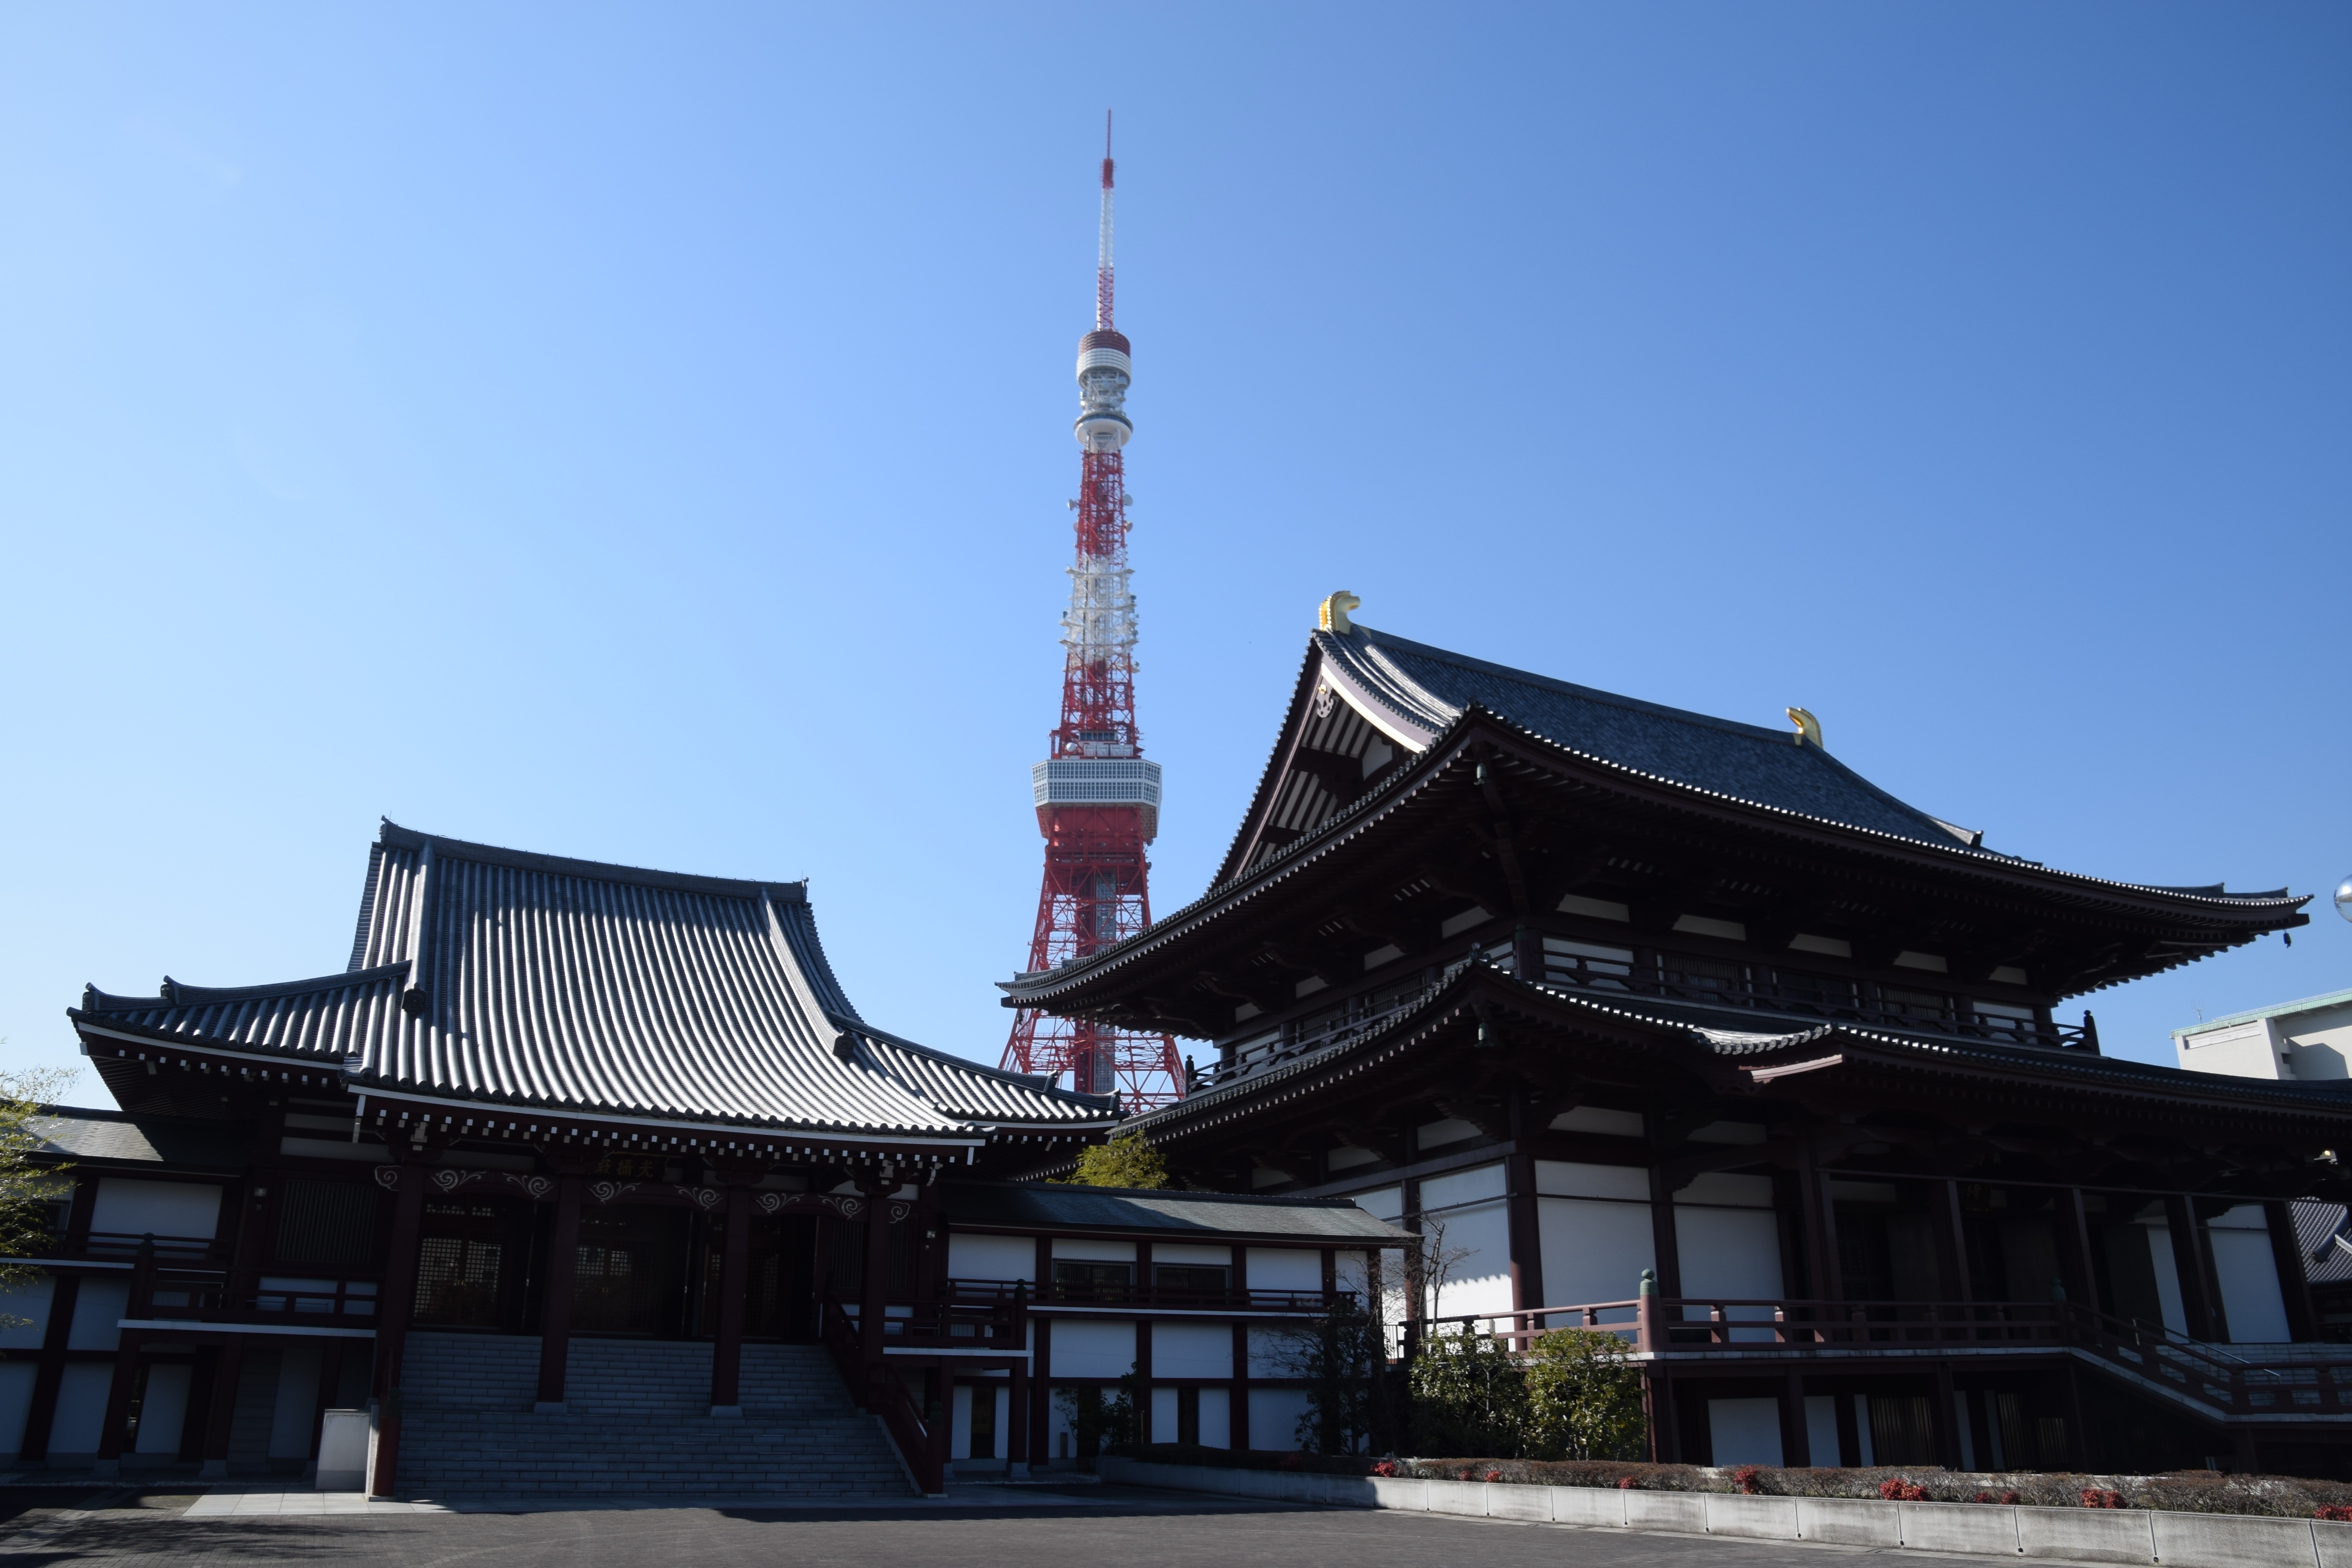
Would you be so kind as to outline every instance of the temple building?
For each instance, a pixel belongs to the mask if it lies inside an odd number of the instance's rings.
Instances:
[[[1129,1380],[1153,1436],[1219,1446],[1293,1447],[1306,1405],[1286,1345],[1402,1234],[1343,1198],[1119,1191],[1005,1181],[1117,1127],[1117,1101],[971,1063],[878,1030],[854,1010],[825,960],[803,885],[675,875],[492,848],[385,825],[371,853],[348,965],[338,974],[233,989],[164,983],[153,996],[88,992],[69,1017],[118,1110],[58,1110],[40,1121],[44,1158],[71,1164],[35,1284],[5,1303],[26,1324],[0,1338],[0,1443],[21,1463],[99,1470],[187,1464],[208,1475],[280,1472],[382,1492],[937,1493],[950,1471],[1014,1470],[1067,1457],[1078,1397]]]
[[[1423,1238],[1398,1258],[1415,1272],[1404,1333],[1612,1324],[1637,1343],[1659,1458],[1698,1461],[2141,1468],[2204,1465],[2339,1475],[2352,1457],[2344,1365],[2320,1339],[2290,1205],[2344,1203],[2352,1104],[2340,1082],[2213,1076],[2106,1057],[2082,997],[2306,923],[2299,896],[2114,881],[2021,858],[1879,789],[1835,759],[1810,712],[1784,731],[1685,712],[1496,665],[1351,624],[1347,595],[1327,600],[1263,777],[1207,895],[1110,950],[1006,984],[1007,1004],[1211,1042],[1181,1100],[1132,1122],[1190,1185],[1235,1194],[1347,1199]]]

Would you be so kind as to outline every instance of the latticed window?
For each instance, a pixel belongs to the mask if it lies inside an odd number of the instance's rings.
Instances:
[[[442,1235],[425,1237],[421,1243],[415,1315],[418,1322],[462,1326],[496,1327],[504,1250],[500,1243],[469,1237]]]
[[[1748,966],[1735,962],[1675,953],[1660,954],[1661,980],[1668,994],[1728,1005],[1748,1005],[1751,1001]]]
[[[286,1183],[278,1213],[277,1256],[284,1261],[368,1268],[376,1261],[376,1224],[380,1200],[373,1186],[294,1178]]]

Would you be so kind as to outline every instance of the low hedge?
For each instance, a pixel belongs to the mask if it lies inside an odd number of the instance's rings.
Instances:
[[[1376,1458],[1153,1444],[1117,1451],[1144,1462],[1365,1477],[1383,1473],[1403,1478],[1694,1492],[1874,1499],[1898,1496],[1916,1500],[2160,1510],[2169,1511],[2310,1518],[2352,1509],[2352,1484],[2281,1477],[2234,1475],[2199,1469],[2145,1476],[2049,1472],[1955,1472],[1931,1467],[1789,1468],[1745,1466],[1731,1468],[1608,1461],[1545,1461],[1466,1458]]]

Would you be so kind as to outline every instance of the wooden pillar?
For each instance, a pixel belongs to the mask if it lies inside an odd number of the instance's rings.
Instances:
[[[133,1386],[136,1379],[142,1336],[138,1331],[121,1331],[93,1476],[112,1477],[120,1474],[120,1458],[123,1448]]]
[[[1930,1191],[1940,1269],[1947,1299],[1956,1302],[1973,1302],[1973,1282],[1969,1264],[1967,1236],[1958,1183],[1947,1178],[1932,1184]]]
[[[1681,1447],[1675,1388],[1671,1377],[1661,1363],[1652,1362],[1643,1372],[1643,1385],[1650,1432],[1650,1455],[1654,1463],[1681,1463]]]
[[[1811,1453],[1810,1432],[1805,1402],[1805,1382],[1801,1370],[1793,1366],[1787,1370],[1780,1405],[1783,1467],[1810,1468],[1815,1462]]]
[[[2207,1342],[2218,1339],[2217,1315],[2213,1310],[2214,1296],[2206,1265],[2201,1226],[2197,1222],[2193,1197],[2186,1194],[2169,1194],[2165,1200],[2168,1224],[2189,1336]]]
[[[2070,1303],[2078,1303],[2084,1310],[2096,1312],[2100,1308],[2095,1268],[2084,1194],[2079,1187],[2070,1186],[2060,1189],[2054,1196],[2053,1215],[2063,1285]]]
[[[1549,1304],[1544,1294],[1538,1206],[1532,1154],[1516,1152],[1505,1159],[1512,1310],[1524,1312]]]
[[[1939,1362],[1935,1368],[1934,1417],[1937,1461],[1952,1470],[1964,1468],[1959,1426],[1961,1416],[1953,1371],[1948,1362]]]
[[[323,1425],[323,1415],[340,1395],[341,1377],[348,1342],[341,1339],[322,1340],[313,1402],[313,1417],[310,1426],[306,1458],[314,1468],[318,1457]]]
[[[2317,1316],[2310,1295],[2305,1257],[2294,1225],[2291,1205],[2285,1202],[2269,1202],[2263,1206],[2292,1341],[2298,1342],[2315,1341],[2319,1338]]]
[[[2073,1357],[2066,1360],[2061,1392],[2063,1399],[2067,1437],[2067,1465],[2078,1472],[2098,1468],[2101,1450],[2087,1422],[2078,1373]],[[2019,1455],[2010,1454],[2005,1457],[2011,1468],[2021,1468]]]
[[[1029,1393],[1031,1357],[1017,1357],[1011,1363],[1007,1408],[1007,1427],[1004,1448],[1008,1463],[1008,1478],[1018,1478],[1028,1473],[1031,1461]]]
[[[1249,1444],[1249,1347],[1248,1326],[1244,1321],[1233,1324],[1234,1380],[1230,1398],[1228,1443],[1236,1451],[1248,1449]]]
[[[579,1221],[585,1193],[585,1175],[567,1173],[559,1177],[555,1212],[550,1238],[548,1276],[542,1298],[541,1346],[535,1411],[543,1414],[565,1413],[572,1311],[577,1284]]]
[[[229,1335],[215,1358],[201,1454],[200,1479],[226,1479],[237,1388],[242,1370],[243,1346],[240,1336]]]
[[[895,1185],[885,1181],[871,1187],[867,1200],[865,1273],[860,1294],[860,1345],[862,1356],[870,1370],[878,1369],[882,1363],[887,1328],[889,1238],[888,1228],[889,1207]]]
[[[1832,1395],[1837,1424],[1839,1449],[1836,1462],[1840,1467],[1853,1468],[1862,1465],[1861,1420],[1851,1392],[1840,1390]]]
[[[1670,1179],[1662,1166],[1654,1163],[1649,1168],[1650,1213],[1658,1296],[1670,1300],[1678,1299],[1684,1294],[1679,1275],[1678,1237]]]
[[[740,1416],[740,1377],[747,1290],[749,1230],[753,1201],[749,1182],[733,1181],[727,1187],[710,1392],[710,1415],[715,1417]]]
[[[1034,1342],[1031,1362],[1030,1453],[1034,1463],[1043,1466],[1051,1460],[1050,1378],[1052,1320],[1047,1318],[1034,1318]]]
[[[366,1486],[370,1495],[390,1496],[395,1487],[402,1415],[400,1389],[406,1329],[414,1312],[426,1170],[421,1160],[388,1168],[395,1183],[394,1215],[384,1276],[379,1296],[372,1387],[376,1408],[374,1466]]]
[[[46,1460],[75,1311],[78,1308],[80,1276],[56,1277],[19,1457],[22,1465]]]
[[[1803,1232],[1811,1291],[1815,1300],[1842,1301],[1843,1294],[1833,1206],[1829,1183],[1819,1167],[1812,1146],[1809,1141],[1801,1148],[1799,1175],[1802,1204]]]

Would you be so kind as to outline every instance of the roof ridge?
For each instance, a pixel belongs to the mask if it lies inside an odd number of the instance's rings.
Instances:
[[[93,1013],[207,1005],[228,1002],[349,989],[405,975],[411,965],[406,959],[364,970],[349,970],[301,980],[261,984],[238,987],[205,987],[176,982],[166,975],[163,989],[152,997],[110,994],[86,984],[81,1011]]]
[[[381,847],[430,847],[436,856],[559,875],[756,900],[762,891],[781,902],[805,902],[808,879],[780,881],[720,878],[548,855],[445,837],[404,827],[383,817],[377,840]]]

